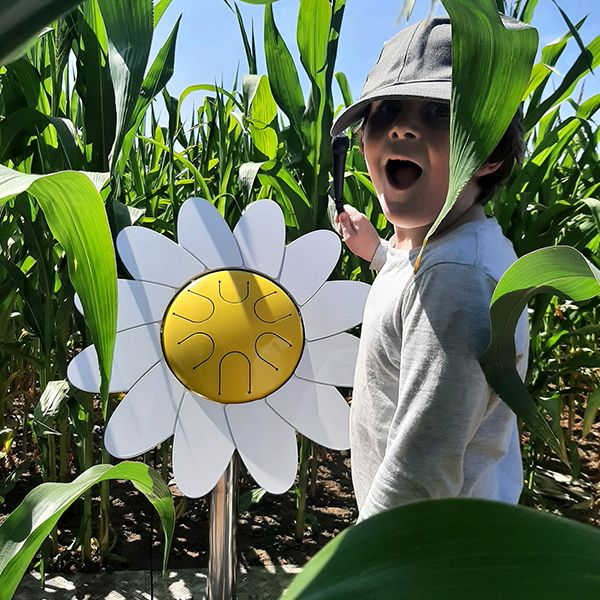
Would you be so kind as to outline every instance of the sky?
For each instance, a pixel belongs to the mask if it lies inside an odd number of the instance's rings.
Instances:
[[[153,56],[167,37],[178,16],[182,15],[175,60],[175,72],[167,88],[171,95],[177,98],[188,85],[222,83],[226,90],[232,89],[237,70],[241,76],[249,71],[236,16],[223,0],[173,0],[156,31],[153,48]],[[408,23],[399,19],[404,0],[347,0],[339,42],[336,71],[342,71],[348,79],[354,100],[358,97],[367,74],[374,64],[384,43]],[[295,58],[304,90],[308,91],[308,83],[300,64],[296,43],[296,28],[299,0],[278,0],[273,6],[277,27]],[[540,34],[540,48],[567,32],[567,26],[553,0],[539,0],[533,22]],[[587,20],[580,31],[584,43],[588,44],[600,31],[600,3],[596,0],[557,0],[574,23],[588,14]],[[258,72],[267,74],[262,50],[264,6],[240,2],[238,4],[248,31],[254,28],[258,58]],[[573,39],[556,67],[561,75],[579,54],[579,49]],[[600,92],[600,68],[587,76],[584,98]],[[417,0],[409,24],[427,16],[431,5],[430,0]],[[200,94],[191,94],[184,105],[183,118],[202,100]],[[342,102],[334,81],[334,98],[336,105]],[[434,14],[445,14],[439,2]]]

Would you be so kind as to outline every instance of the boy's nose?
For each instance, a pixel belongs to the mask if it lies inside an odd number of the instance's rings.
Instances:
[[[416,139],[419,137],[418,128],[403,122],[396,121],[391,127],[388,134],[391,139],[401,139],[412,138]]]
[[[409,105],[404,107],[404,108],[394,121],[388,131],[388,135],[392,140],[411,138],[417,139],[420,135],[419,117],[418,112],[411,106]]]

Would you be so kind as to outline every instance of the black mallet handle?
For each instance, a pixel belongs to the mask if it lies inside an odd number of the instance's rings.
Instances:
[[[343,204],[344,206],[343,196],[344,178],[346,158],[349,147],[349,139],[345,134],[339,136],[335,136],[332,140],[333,166],[333,195],[336,208],[338,215],[344,211]]]

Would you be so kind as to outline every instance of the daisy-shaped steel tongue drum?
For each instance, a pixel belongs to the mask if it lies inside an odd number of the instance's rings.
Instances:
[[[319,444],[335,449],[349,448],[348,405],[335,386],[352,386],[359,339],[344,332],[360,323],[369,286],[355,281],[326,281],[339,259],[342,244],[333,231],[321,230],[308,233],[286,246],[284,217],[277,203],[264,199],[249,205],[232,232],[216,208],[205,199],[187,199],[179,212],[176,243],[149,229],[137,226],[125,228],[117,237],[117,250],[133,280],[118,279],[117,334],[110,392],[127,392],[106,426],[104,444],[114,457],[129,458],[143,454],[173,435],[173,466],[176,483],[184,494],[195,498],[213,491],[211,510],[211,563],[209,567],[209,597],[233,597],[235,584],[234,529],[235,473],[233,458],[236,450],[256,482],[271,493],[284,493],[294,484],[298,459],[296,430]],[[72,360],[67,375],[76,388],[98,393],[100,382],[96,351],[91,345]],[[211,581],[229,570],[234,582]]]

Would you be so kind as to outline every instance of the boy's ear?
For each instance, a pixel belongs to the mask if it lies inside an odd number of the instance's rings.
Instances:
[[[364,155],[364,147],[363,134],[362,127],[359,131],[359,147],[360,153]]]
[[[499,169],[502,165],[504,161],[498,161],[494,162],[487,162],[478,169],[475,173],[475,177],[482,177],[493,173]]]

